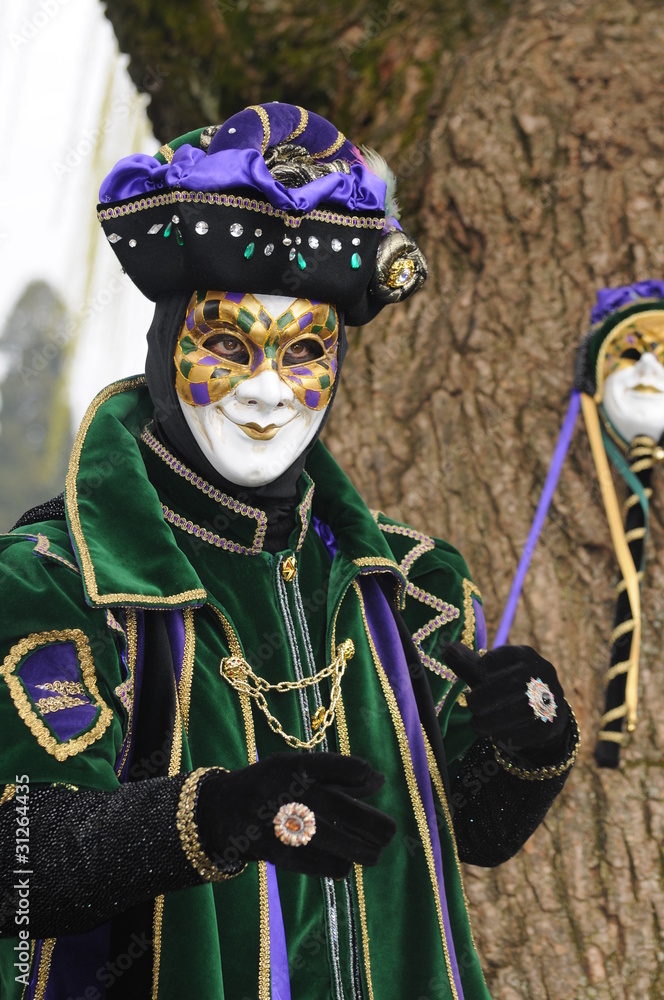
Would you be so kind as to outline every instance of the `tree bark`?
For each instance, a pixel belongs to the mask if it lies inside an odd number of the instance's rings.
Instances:
[[[663,276],[664,129],[662,119],[664,14],[659,3],[643,0],[530,0],[510,7],[478,3],[465,23],[446,5],[451,34],[442,31],[433,8],[405,7],[371,40],[332,6],[333,29],[323,43],[319,20],[305,20],[296,3],[272,5],[287,19],[279,42],[296,44],[307,56],[283,50],[284,81],[280,88],[281,56],[237,79],[229,113],[257,99],[295,99],[333,116],[353,139],[374,143],[400,175],[405,228],[417,235],[430,263],[430,282],[407,305],[386,309],[371,326],[354,332],[326,442],[371,505],[452,542],[463,552],[483,592],[491,636],[496,628],[540,492],[570,390],[574,355],[598,287]],[[656,470],[644,587],[639,724],[616,772],[598,770],[591,757],[602,706],[617,569],[585,434],[579,426],[521,601],[511,639],[532,644],[556,664],[585,738],[580,759],[561,798],[518,857],[495,870],[466,869],[475,935],[495,1000],[664,997],[662,848],[664,829],[664,695],[658,674],[664,613],[664,534],[661,472]],[[157,108],[161,139],[213,119],[206,115],[166,123],[170,78],[166,76]],[[323,46],[335,46],[340,72],[332,90]],[[108,0],[109,17],[123,21],[125,2]],[[268,46],[253,8],[256,53]],[[355,40],[356,50],[340,55],[340,40]]]

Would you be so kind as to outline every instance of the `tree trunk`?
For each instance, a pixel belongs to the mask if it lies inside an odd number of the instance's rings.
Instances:
[[[662,122],[664,14],[658,1],[530,2],[516,5],[476,4],[468,21],[415,5],[399,12],[372,38],[334,7],[336,41],[315,20],[303,21],[296,4],[280,4],[299,50],[283,54],[286,84],[279,90],[279,57],[260,75],[256,64],[236,83],[232,108],[224,94],[225,115],[256,99],[274,99],[297,99],[331,116],[336,111],[351,138],[375,143],[399,173],[407,229],[417,234],[431,266],[429,284],[405,306],[387,309],[369,328],[350,332],[350,349],[326,442],[371,505],[452,542],[463,552],[483,592],[491,636],[495,630],[542,486],[571,386],[573,359],[598,287],[663,275],[664,128]],[[658,671],[664,613],[664,542],[660,474],[656,469],[644,594],[640,722],[617,771],[598,771],[591,757],[602,706],[617,569],[585,435],[579,426],[526,586],[511,639],[532,644],[556,664],[585,737],[580,758],[565,790],[544,823],[516,858],[495,870],[466,869],[474,931],[495,1000],[594,998],[659,998],[664,996],[662,841],[664,833],[664,697]],[[211,120],[201,99],[198,117],[163,130],[170,80],[166,76],[159,101],[161,139]],[[325,44],[335,48],[339,80],[329,92],[329,61],[297,78],[297,65],[312,67]],[[122,22],[124,3],[108,0],[109,16]],[[256,52],[265,52],[268,38],[257,26]]]

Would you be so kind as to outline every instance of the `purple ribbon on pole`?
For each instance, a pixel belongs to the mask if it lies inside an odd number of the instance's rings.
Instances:
[[[580,393],[576,389],[572,391],[570,399],[537,508],[523,552],[514,578],[505,608],[496,635],[493,648],[503,645],[507,642],[523,585],[541,530],[546,519],[573,433],[581,402]]]

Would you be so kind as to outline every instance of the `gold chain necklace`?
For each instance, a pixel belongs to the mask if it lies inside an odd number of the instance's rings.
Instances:
[[[346,639],[338,648],[337,654],[330,664],[314,675],[297,681],[283,681],[271,683],[255,673],[250,665],[238,651],[220,661],[220,673],[240,695],[245,695],[254,701],[265,716],[270,729],[283,738],[291,748],[310,750],[323,741],[326,731],[334,721],[337,706],[341,693],[341,683],[347,664],[354,654],[354,645],[351,639]],[[302,741],[292,735],[285,732],[278,719],[270,712],[265,695],[269,691],[284,693],[307,688],[329,677],[332,677],[330,706],[323,712],[319,709],[314,718],[314,727],[316,731],[310,740]]]

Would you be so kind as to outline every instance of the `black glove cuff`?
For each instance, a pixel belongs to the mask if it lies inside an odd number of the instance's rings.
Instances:
[[[569,715],[567,729],[555,743],[516,750],[511,748],[509,744],[491,741],[496,761],[510,774],[523,780],[538,781],[558,777],[567,772],[573,765],[577,757],[580,746],[580,731],[576,717],[570,705],[566,702]]]
[[[183,785],[178,804],[176,823],[182,846],[188,861],[200,876],[211,881],[222,881],[233,877],[243,871],[246,863],[237,859],[223,859],[215,852],[208,852],[200,835],[197,819],[197,807],[200,789],[205,782],[216,776],[229,773],[223,768],[200,768],[190,773]]]

